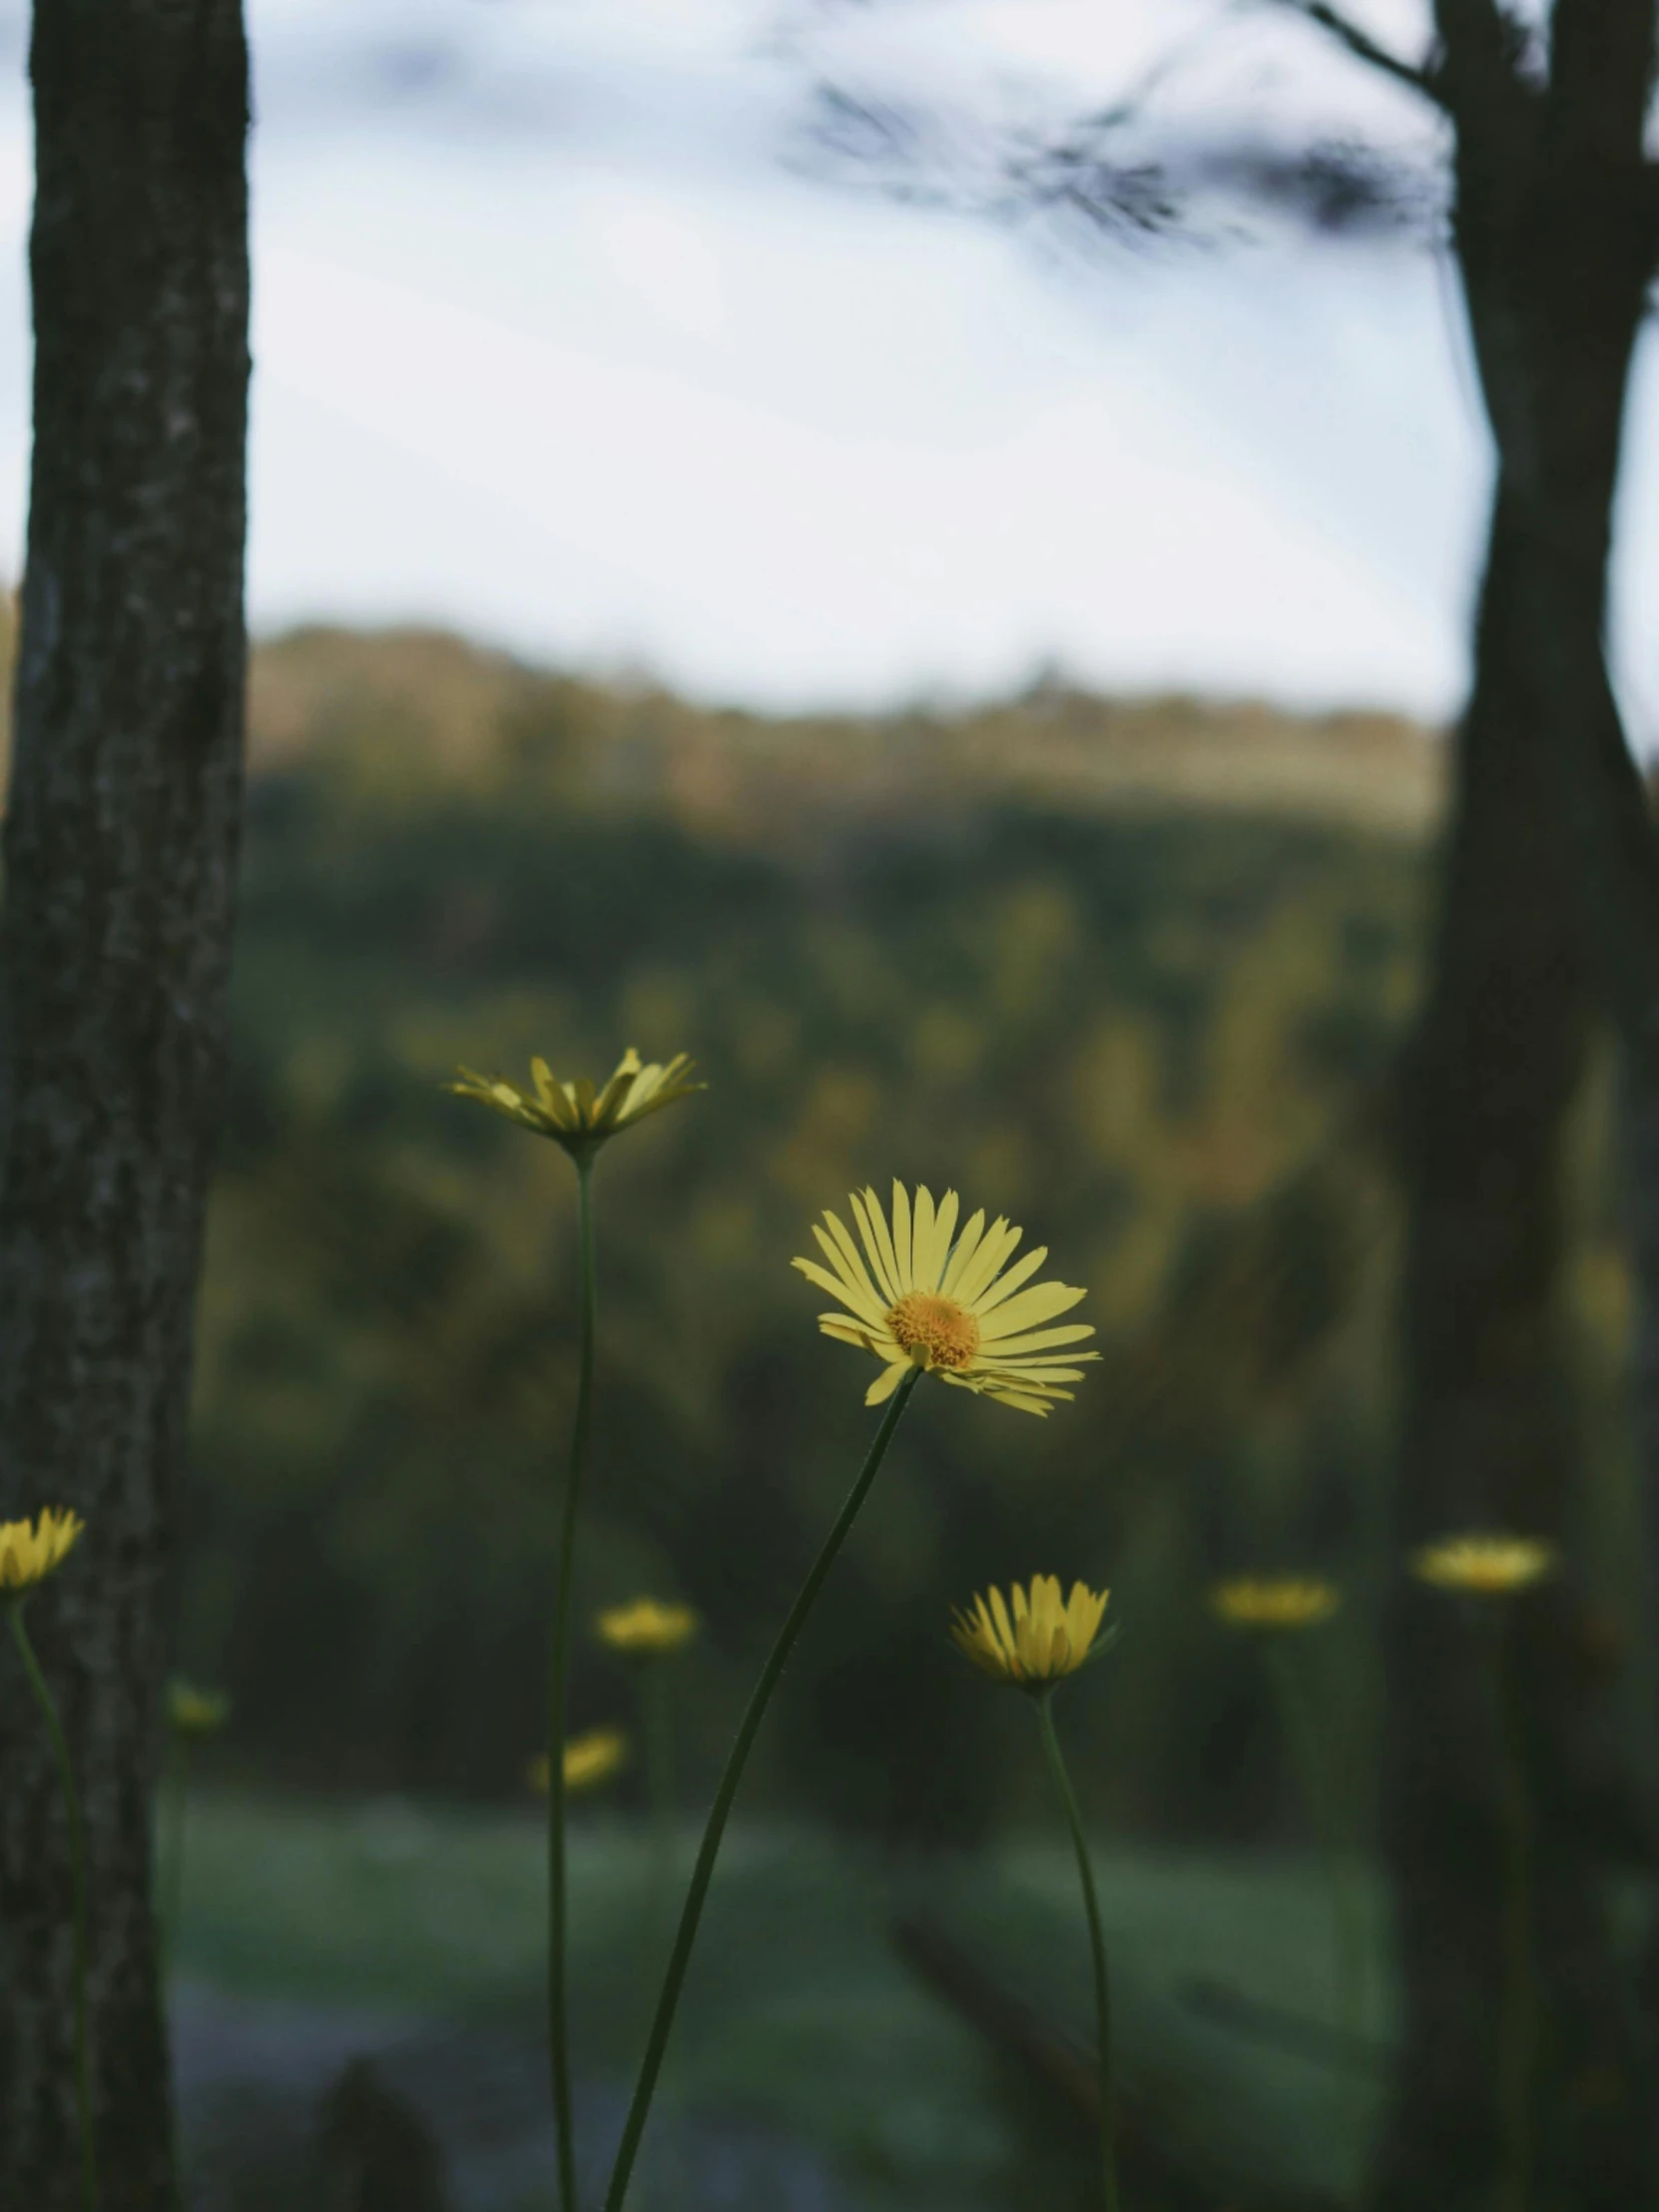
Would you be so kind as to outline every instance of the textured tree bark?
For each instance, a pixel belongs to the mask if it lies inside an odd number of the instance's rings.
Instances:
[[[1459,1524],[1501,1525],[1568,1540],[1581,1473],[1560,1308],[1563,1121],[1579,1077],[1592,1002],[1616,1003],[1617,927],[1603,877],[1640,802],[1602,657],[1606,572],[1628,368],[1651,267],[1640,131],[1654,55],[1651,0],[1557,0],[1547,88],[1526,76],[1489,0],[1441,0],[1439,86],[1456,126],[1456,246],[1499,471],[1477,633],[1474,688],[1458,739],[1456,797],[1431,984],[1408,1081],[1405,1166],[1410,1210],[1397,1536],[1402,1549]],[[1466,1613],[1401,1577],[1388,1610],[1384,1840],[1395,1884],[1407,2007],[1402,2063],[1380,2167],[1382,2204],[1461,2212],[1497,2202],[1501,2170],[1496,2091],[1505,1964],[1499,1767],[1489,1656]],[[1606,1924],[1606,1878],[1634,1828],[1620,1770],[1613,1685],[1571,1582],[1515,1605],[1509,1621],[1535,1857],[1531,1924],[1543,2023],[1534,2117],[1535,2199],[1590,2211],[1659,2201],[1645,2061]]]
[[[0,941],[0,1509],[10,1516],[63,1500],[86,1515],[84,1543],[33,1605],[31,1623],[61,1708],[85,1803],[91,1873],[91,2072],[107,2212],[175,2212],[169,2081],[151,1908],[151,1805],[171,1497],[185,1438],[195,1286],[220,1094],[242,769],[247,318],[247,55],[239,0],[37,0],[31,51],[38,166],[31,258],[35,325],[34,450]],[[0,1715],[0,2205],[66,2212],[79,2201],[71,2075],[70,1922],[65,1830],[41,1733],[15,1684]]]
[[[1430,997],[1416,1041],[1403,1126],[1411,1224],[1404,1286],[1404,1398],[1395,1533],[1400,1551],[1463,1526],[1513,1527],[1568,1543],[1580,1468],[1559,1292],[1564,1243],[1561,1129],[1582,1072],[1590,1006],[1588,949],[1538,697],[1513,630],[1530,606],[1519,574],[1527,559],[1500,504],[1483,602],[1479,674],[1460,738],[1459,796]],[[1399,1577],[1386,1622],[1384,1843],[1394,1881],[1406,2008],[1403,2062],[1382,2166],[1383,2204],[1450,2212],[1493,2203],[1501,2156],[1496,2096],[1506,1960],[1498,1725],[1487,1636],[1461,1605]],[[1618,1789],[1610,1679],[1596,1668],[1578,1599],[1566,1585],[1512,1607],[1535,1849],[1533,1938],[1548,2024],[1537,2133],[1553,2186],[1577,2209],[1652,2201],[1652,2168],[1601,1895],[1615,1848]]]

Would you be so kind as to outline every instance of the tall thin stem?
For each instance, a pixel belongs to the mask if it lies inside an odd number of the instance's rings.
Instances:
[[[641,1986],[648,1986],[672,1933],[674,1910],[674,1812],[672,1699],[669,1675],[672,1661],[664,1655],[642,1658],[637,1669],[649,1835],[648,1905],[641,1930],[645,1968]],[[656,2161],[645,2155],[636,2178],[630,2212],[643,2212],[646,2201],[656,2208],[673,2196],[662,2180],[672,2168],[672,2143],[658,2143]],[[672,2090],[665,2082],[658,2090],[659,2120],[667,2116]],[[641,2197],[649,2177],[649,2199]]]
[[[548,1815],[549,1939],[548,1960],[549,2052],[562,2212],[578,2212],[567,1998],[568,1893],[566,1854],[566,1795],[563,1766],[574,1555],[581,1488],[587,1461],[591,1423],[597,1303],[592,1190],[593,1154],[580,1151],[571,1154],[577,1172],[580,1287],[580,1338],[578,1383],[556,1566],[549,1674]]]
[[[671,1914],[674,1864],[673,1712],[668,1658],[648,1657],[639,1664],[639,1693],[651,1854],[650,1895],[650,1930],[653,1942],[666,1936]]]
[[[1040,1695],[1037,1706],[1043,1743],[1061,1798],[1075,1854],[1083,1894],[1090,1939],[1097,2024],[1097,2074],[1099,2113],[1099,2139],[1103,2199],[1106,2212],[1119,2212],[1120,2203],[1116,2169],[1111,2056],[1111,2007],[1106,1950],[1086,1833],[1052,1717],[1052,1690]]]
[[[40,1668],[24,1622],[22,1601],[14,1600],[8,1604],[11,1631],[51,1741],[66,1813],[72,1872],[74,1954],[74,2053],[80,2151],[81,2189],[84,2212],[96,2212],[99,2196],[96,2147],[93,2133],[87,2023],[88,1936],[84,1828],[71,1762],[53,1699]]]
[[[1268,1633],[1266,1660],[1291,1758],[1324,1863],[1334,1922],[1337,1995],[1340,2020],[1353,2048],[1357,2045],[1363,2029],[1362,1994],[1365,1960],[1365,1935],[1361,1903],[1344,1869],[1345,1838],[1306,1687],[1283,1634]]]
[[[902,1379],[885,1410],[861,1468],[779,1633],[742,1720],[717,1789],[691,1879],[605,2201],[605,2212],[622,2212],[630,2178],[645,2128],[723,1836],[748,1758],[774,1692],[817,1597],[862,1505],[921,1371],[916,1369]]]
[[[1488,1640],[1497,1738],[1499,1796],[1504,1848],[1503,1919],[1506,1968],[1499,2057],[1500,2101],[1509,2212],[1527,2212],[1531,2197],[1533,2155],[1531,2109],[1538,2040],[1538,2007],[1532,1933],[1532,1834],[1518,1696],[1508,1644],[1512,1624],[1506,1604],[1495,1607]]]

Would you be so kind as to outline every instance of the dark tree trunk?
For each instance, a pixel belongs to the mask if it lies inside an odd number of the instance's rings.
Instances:
[[[1547,90],[1518,71],[1489,0],[1442,0],[1440,88],[1456,127],[1456,248],[1500,469],[1477,629],[1475,683],[1458,740],[1456,794],[1431,986],[1408,1079],[1405,1163],[1410,1214],[1397,1537],[1402,1549],[1462,1524],[1519,1528],[1569,1544],[1581,1470],[1560,1307],[1563,1121],[1581,1074],[1591,1004],[1611,991],[1606,833],[1628,839],[1634,781],[1603,663],[1606,565],[1628,369],[1651,264],[1640,134],[1654,46],[1651,0],[1557,0]],[[1401,1577],[1388,1611],[1384,1840],[1396,1890],[1406,2001],[1404,2053],[1380,2171],[1383,2205],[1460,2212],[1496,2202],[1504,1854],[1489,1656],[1468,1613]],[[1570,1576],[1508,1615],[1535,1855],[1532,1930],[1543,2028],[1533,2114],[1537,2200],[1591,2212],[1659,2202],[1644,2066],[1605,1921],[1606,1879],[1635,1831],[1618,1762],[1615,1689]]]
[[[151,1909],[151,1813],[171,1502],[185,1440],[195,1286],[219,1102],[242,771],[248,272],[246,234],[247,55],[239,0],[37,0],[31,55],[38,172],[31,255],[35,328],[34,449],[0,946],[0,1509],[11,1516],[64,1500],[86,1515],[87,1537],[31,1613],[85,1798],[91,1878],[91,2049],[106,2212],[175,2212],[168,2071]],[[40,1729],[15,1681],[0,1711],[0,2205],[66,2212],[78,2202],[70,2055],[71,1939],[65,1829]]]
[[[1461,734],[1459,792],[1431,993],[1411,1061],[1405,1128],[1411,1226],[1405,1284],[1404,1400],[1395,1533],[1400,1551],[1464,1526],[1512,1527],[1569,1544],[1581,1465],[1559,1292],[1564,1248],[1561,1127],[1582,1073],[1590,1007],[1588,949],[1537,693],[1515,632],[1531,602],[1522,576],[1529,556],[1500,500],[1483,602],[1477,682]],[[1504,1983],[1504,1843],[1489,1638],[1461,1605],[1399,1577],[1387,1615],[1384,1842],[1395,1885],[1406,2006],[1404,2060],[1383,2160],[1383,2203],[1446,2212],[1492,2204],[1500,2164],[1496,2092]],[[1646,2139],[1601,1899],[1617,1838],[1613,1684],[1595,1665],[1575,1591],[1569,1583],[1513,1606],[1535,1845],[1535,1938],[1548,2027],[1539,2145],[1574,2212],[1652,2201]]]
[[[1637,1579],[1646,1616],[1650,1675],[1657,1657],[1651,1641],[1659,1631],[1659,1069],[1641,1066],[1638,1056],[1627,1049],[1620,1105],[1633,1299],[1631,1357],[1632,1444],[1638,1487],[1642,1552]],[[1659,1916],[1650,1933],[1652,1959],[1647,1974],[1646,2007],[1659,2020]],[[1653,1714],[1645,1778],[1651,1798],[1659,1775],[1659,1714]]]

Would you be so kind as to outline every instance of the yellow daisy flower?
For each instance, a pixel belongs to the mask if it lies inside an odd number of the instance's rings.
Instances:
[[[628,1759],[628,1739],[621,1730],[599,1727],[567,1740],[563,1750],[563,1775],[566,1792],[580,1793],[599,1786],[621,1769]],[[530,1760],[526,1777],[532,1789],[545,1796],[549,1785],[549,1763],[545,1753]]]
[[[596,1091],[590,1079],[556,1080],[545,1059],[532,1058],[533,1095],[499,1078],[486,1077],[464,1067],[458,1069],[459,1080],[446,1086],[455,1095],[476,1099],[522,1126],[553,1139],[574,1155],[592,1150],[624,1128],[707,1086],[690,1079],[695,1062],[682,1052],[666,1063],[642,1064],[636,1050],[630,1046],[610,1078]]]
[[[695,1610],[686,1605],[664,1604],[645,1596],[626,1605],[605,1609],[598,1614],[596,1624],[599,1639],[616,1652],[631,1658],[649,1658],[670,1655],[684,1646],[697,1632],[701,1622]]]
[[[23,1593],[32,1589],[60,1565],[83,1532],[84,1522],[72,1509],[44,1507],[32,1524],[27,1519],[0,1523],[0,1595]]]
[[[974,1664],[992,1678],[1038,1692],[1077,1670],[1106,1647],[1094,1645],[1108,1602],[1109,1591],[1093,1592],[1081,1581],[1074,1582],[1069,1599],[1063,1602],[1058,1577],[1038,1575],[1031,1579],[1028,1592],[1015,1583],[1011,1590],[1011,1607],[997,1587],[974,1599],[972,1611],[955,1611],[951,1631],[955,1643]]]
[[[1559,1559],[1555,1547],[1543,1541],[1502,1532],[1472,1532],[1441,1539],[1418,1550],[1411,1559],[1411,1570],[1418,1578],[1441,1588],[1479,1596],[1501,1596],[1520,1592],[1554,1571]]]
[[[1291,1631],[1313,1627],[1332,1617],[1341,1604],[1341,1593],[1332,1583],[1312,1578],[1243,1578],[1221,1582],[1209,1594],[1210,1609],[1220,1620],[1234,1627],[1267,1631]]]
[[[174,1678],[167,1686],[167,1714],[170,1727],[180,1737],[193,1740],[205,1739],[219,1733],[230,1717],[230,1701],[224,1694],[200,1689],[181,1678]]]
[[[894,1182],[890,1225],[872,1188],[849,1197],[862,1251],[832,1211],[813,1231],[829,1268],[799,1257],[792,1264],[848,1310],[818,1317],[824,1334],[869,1353],[883,1364],[883,1372],[865,1394],[869,1406],[884,1401],[913,1367],[1027,1412],[1045,1415],[1053,1401],[1073,1397],[1066,1385],[1083,1380],[1077,1363],[1098,1360],[1097,1352],[1059,1352],[1095,1334],[1091,1325],[1044,1326],[1074,1307],[1087,1293],[1054,1282],[1027,1286],[1047,1258],[1047,1247],[1036,1248],[1009,1266],[1023,1233],[1000,1216],[988,1227],[981,1209],[956,1233],[958,1198],[952,1190],[936,1205],[925,1186],[911,1194]]]

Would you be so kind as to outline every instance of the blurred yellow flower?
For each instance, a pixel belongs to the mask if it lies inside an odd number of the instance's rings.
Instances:
[[[563,1752],[563,1773],[566,1792],[580,1793],[599,1786],[621,1769],[628,1759],[628,1739],[621,1730],[599,1727],[567,1740]],[[549,1785],[549,1761],[544,1753],[531,1759],[526,1770],[530,1788],[545,1796]]]
[[[84,1523],[78,1514],[68,1508],[43,1508],[33,1523],[26,1519],[0,1523],[0,1594],[28,1592],[59,1566],[82,1534]]]
[[[680,1650],[699,1630],[700,1619],[693,1607],[661,1603],[648,1597],[640,1597],[623,1606],[601,1610],[595,1623],[600,1640],[623,1656],[642,1658],[666,1656]]]
[[[1471,1532],[1438,1540],[1418,1550],[1411,1558],[1411,1570],[1418,1578],[1441,1588],[1479,1596],[1500,1596],[1520,1592],[1554,1571],[1558,1562],[1555,1547],[1543,1541],[1503,1532]]]
[[[1223,1622],[1239,1628],[1274,1631],[1300,1630],[1316,1626],[1330,1618],[1341,1605],[1341,1593],[1332,1583],[1312,1578],[1259,1578],[1241,1577],[1217,1584],[1209,1594],[1210,1609]]]
[[[973,1663],[992,1678],[1039,1691],[1078,1670],[1090,1658],[1106,1610],[1109,1591],[1093,1592],[1081,1581],[1074,1582],[1069,1599],[1063,1602],[1057,1576],[1033,1576],[1028,1591],[1014,1584],[1007,1603],[997,1587],[974,1599],[972,1611],[955,1611],[951,1632],[955,1643]]]
[[[205,1739],[219,1732],[230,1718],[230,1700],[224,1693],[205,1691],[180,1678],[174,1678],[167,1686],[167,1714],[170,1727],[179,1737],[195,1740]]]
[[[589,1152],[624,1128],[707,1086],[690,1079],[694,1061],[682,1052],[666,1063],[642,1064],[636,1050],[630,1046],[609,1079],[596,1091],[590,1079],[556,1080],[545,1059],[532,1058],[533,1093],[462,1067],[448,1089],[456,1095],[476,1099],[531,1131],[551,1138],[573,1154]]]
[[[1038,1247],[1008,1266],[1023,1233],[999,1216],[987,1230],[983,1210],[974,1212],[957,1236],[958,1197],[951,1191],[936,1205],[925,1186],[911,1194],[894,1182],[890,1225],[872,1188],[849,1198],[863,1253],[836,1216],[829,1211],[813,1232],[829,1268],[799,1257],[792,1264],[848,1310],[818,1317],[824,1334],[875,1356],[884,1370],[866,1393],[865,1404],[881,1403],[914,1367],[1034,1415],[1046,1414],[1052,1402],[1075,1394],[1063,1385],[1083,1380],[1078,1363],[1098,1360],[1098,1352],[1058,1351],[1094,1335],[1091,1325],[1045,1326],[1080,1302],[1087,1293],[1052,1282],[1026,1287],[1047,1258],[1047,1248]]]

